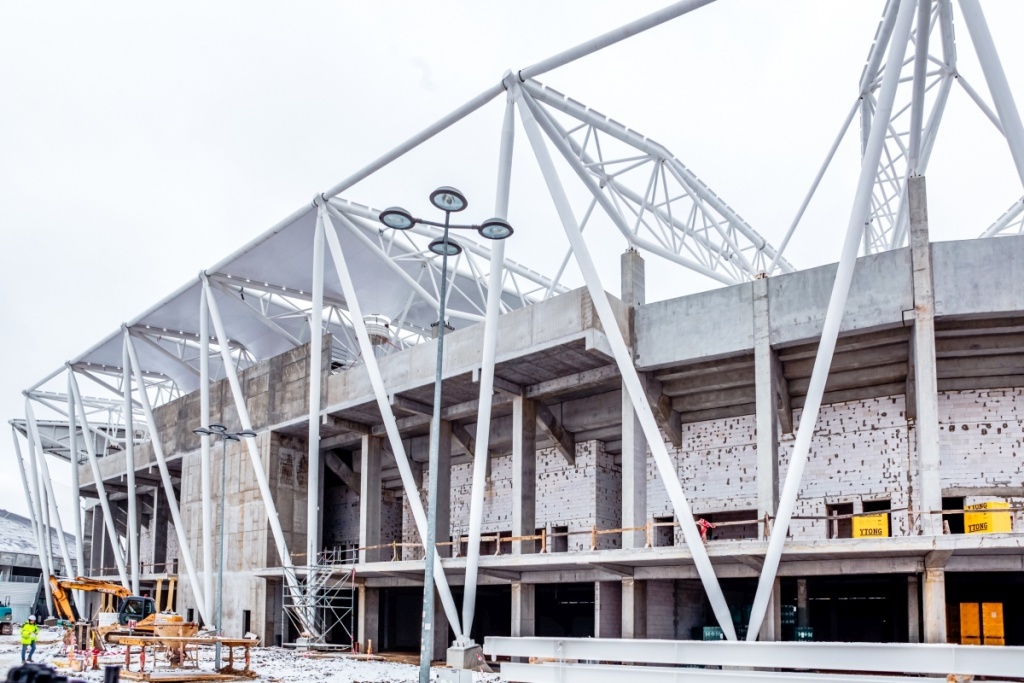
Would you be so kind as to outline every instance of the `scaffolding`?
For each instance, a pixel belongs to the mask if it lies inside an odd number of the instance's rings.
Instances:
[[[285,581],[283,607],[289,621],[299,634],[298,642],[288,644],[311,649],[347,651],[352,650],[354,641],[355,579],[355,564],[358,559],[358,551],[352,548],[334,548],[320,552],[315,565],[293,567],[295,581]]]

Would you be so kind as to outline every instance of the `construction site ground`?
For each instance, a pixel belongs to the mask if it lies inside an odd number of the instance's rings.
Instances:
[[[333,683],[414,683],[419,679],[415,655],[379,655],[370,659],[365,656],[304,652],[281,648],[257,648],[252,649],[251,675],[243,679],[259,683],[292,683],[322,681]],[[97,683],[103,680],[103,666],[108,665],[124,665],[124,649],[115,646],[99,656],[100,671],[73,672],[67,668],[68,658],[62,639],[64,631],[53,628],[43,628],[40,633],[34,661],[53,665],[71,679],[78,678]],[[0,636],[0,677],[5,678],[10,668],[20,665],[20,640],[16,630],[13,636]],[[210,680],[207,675],[214,672],[214,648],[202,648],[199,669],[191,669],[192,676],[183,678],[174,677],[176,681],[195,681]],[[503,680],[496,674],[476,673],[473,682],[499,683]],[[168,671],[167,664],[158,662],[159,671]],[[439,670],[434,669],[432,677],[436,680]],[[147,670],[152,670],[152,662],[147,660]],[[236,659],[236,668],[241,669],[242,663]],[[178,669],[183,675],[190,671]],[[132,669],[138,669],[137,660]]]

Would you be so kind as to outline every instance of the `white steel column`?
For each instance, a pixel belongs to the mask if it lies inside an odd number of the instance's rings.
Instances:
[[[258,446],[254,438],[245,438],[250,458],[266,511],[286,580],[294,595],[302,594],[295,575],[293,562],[290,555],[266,472],[264,468]],[[252,424],[238,376],[231,357],[228,338],[213,290],[208,287],[204,287],[209,306],[209,311],[213,324],[223,364],[243,430],[253,430]],[[308,620],[308,614],[295,613],[299,616]],[[315,629],[315,624],[306,624],[308,629]],[[208,279],[203,274],[204,284],[208,284]]]
[[[69,457],[71,469],[71,487],[72,491],[74,535],[75,535],[76,575],[83,576],[87,574],[84,558],[84,543],[81,513],[81,502],[77,432],[77,425],[71,388],[71,370],[67,369],[67,412],[69,431]],[[80,614],[84,614],[85,606],[85,597],[83,591],[73,591],[75,602]]]
[[[803,412],[793,449],[785,483],[780,498],[778,512],[763,566],[748,628],[747,641],[757,638],[771,598],[779,563],[795,506],[833,355],[852,279],[879,163],[891,116],[904,55],[915,13],[916,1],[901,0],[891,44],[904,46],[904,50],[890,49],[883,77],[877,107],[862,160],[861,171],[830,301],[825,318]]]
[[[692,512],[675,471],[675,466],[668,453],[631,356],[603,287],[599,274],[588,250],[545,143],[544,138],[530,105],[524,101],[529,95],[520,91],[519,107],[526,132],[584,279],[622,377],[624,388],[628,393],[681,526],[686,543],[692,553],[694,564],[702,580],[710,603],[723,632],[730,641],[736,638],[729,609],[694,520]],[[558,144],[557,136],[551,136],[553,141]]]
[[[989,88],[1001,125],[1022,184],[1024,184],[1024,128],[985,18],[979,0],[960,0],[961,11]]]
[[[312,288],[311,292],[310,333],[308,456],[307,523],[306,564],[311,567],[317,564],[320,542],[320,489],[321,485],[320,430],[321,389],[322,385],[323,325],[324,245],[324,227],[322,219],[318,213],[313,241]],[[309,582],[314,581],[314,576],[310,573]]]
[[[180,513],[179,503],[175,494],[156,422],[145,386],[142,366],[139,362],[132,338],[126,327],[123,335],[131,366],[140,389],[139,396],[147,422],[150,428],[150,442],[156,459],[169,509],[179,544],[179,551],[184,561],[191,586],[203,623],[211,623],[209,610],[201,587]]]
[[[213,530],[214,526],[212,495],[212,464],[210,434],[201,434],[201,488],[203,572],[203,595],[213,597],[215,589]],[[211,423],[210,388],[210,344],[209,315],[207,298],[209,289],[207,281],[201,277],[201,285],[199,313],[200,317],[200,425],[207,428]]]
[[[398,427],[369,338],[357,296],[337,234],[330,217],[331,213],[341,221],[348,223],[348,219],[327,204],[319,204],[320,213],[324,222],[326,240],[345,296],[360,349],[402,481],[404,490],[421,539],[428,538],[426,516]],[[439,556],[434,553],[434,575],[438,593],[443,605],[445,614],[458,640],[463,639],[463,631],[460,625],[458,612]]]
[[[38,429],[36,428],[37,447],[39,448],[39,460],[41,477],[43,481],[48,501],[49,510],[55,523],[58,539],[58,543],[61,553],[61,558],[64,562],[65,572],[69,575],[74,575],[75,567],[72,561],[63,530],[63,526],[53,489],[50,475],[44,452],[38,440]]]
[[[496,240],[492,246],[488,287],[488,293],[482,353],[482,360],[471,496],[468,545],[462,614],[462,622],[466,633],[470,633],[474,621],[484,494],[488,466],[494,368],[496,351],[496,331],[499,314],[504,255],[504,240]],[[510,189],[512,156],[514,141],[514,110],[513,92],[509,91],[504,115],[500,147],[495,215],[500,218],[507,218]]]
[[[40,548],[44,555],[45,560],[43,568],[49,574],[55,574],[52,550],[51,530],[46,493],[42,483],[42,475],[37,456],[37,445],[39,438],[36,430],[32,428],[34,421],[30,400],[26,398],[25,405],[29,462],[31,467],[35,497],[36,512],[38,517],[40,544]]]
[[[140,568],[138,519],[134,451],[134,427],[132,397],[131,365],[126,340],[123,345],[122,362],[123,379],[122,386],[124,409],[126,476],[126,482],[128,490],[127,513],[128,554],[130,567],[131,590],[134,595],[140,595],[139,578]],[[140,393],[145,392],[145,385],[139,384]],[[126,325],[123,329],[127,340],[128,332]]]
[[[48,571],[44,555],[41,530],[33,497],[30,493],[30,489],[23,460],[17,431],[12,427],[12,435],[14,443],[15,453],[27,501],[29,505],[29,511],[36,537],[37,551],[42,571]],[[49,615],[53,613],[52,596],[47,583],[43,590]]]
[[[106,531],[110,538],[113,552],[121,583],[125,588],[130,590],[130,584],[121,550],[107,496],[95,449],[95,440],[90,436],[85,439],[88,458],[102,509],[105,527]],[[69,377],[75,406],[84,434],[88,435],[89,425],[77,380],[69,367]],[[154,424],[150,418],[149,424]]]

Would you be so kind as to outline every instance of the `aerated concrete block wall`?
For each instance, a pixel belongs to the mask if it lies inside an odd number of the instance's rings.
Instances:
[[[901,395],[823,406],[813,440],[795,514],[799,516],[825,516],[828,504],[852,502],[856,512],[862,511],[862,501],[889,499],[893,508],[906,507],[909,446],[903,399]],[[723,512],[756,511],[757,503],[755,418],[751,415],[689,424],[685,426],[682,450],[667,444],[685,493],[696,516]],[[648,512],[651,517],[673,517],[673,510],[653,459],[648,457]],[[794,519],[791,532],[795,539],[826,539],[826,521]],[[785,478],[794,439],[794,435],[784,435],[780,444],[780,491]],[[894,512],[893,517],[893,535],[906,534],[906,513]],[[728,539],[730,527],[724,527],[715,537]],[[681,532],[676,529],[676,544],[682,544]],[[794,411],[794,421],[798,424],[801,411]]]
[[[536,528],[566,527],[571,534],[568,538],[568,550],[589,550],[591,545],[591,529],[596,524],[600,529],[617,528],[621,517],[621,471],[601,441],[587,441],[576,444],[576,465],[570,465],[554,447],[537,451]],[[485,487],[482,530],[484,536],[502,532],[509,533],[512,528],[512,456],[492,458],[490,476]],[[453,466],[451,481],[451,538],[468,535],[472,484],[472,465],[468,463]],[[406,543],[421,543],[408,505],[404,504],[402,541]],[[599,548],[620,547],[622,537],[618,534],[599,535]],[[407,548],[402,559],[421,559],[421,548]],[[512,549],[505,543],[501,551],[508,554]],[[429,478],[424,475],[424,491]],[[421,500],[426,499],[421,490]]]
[[[965,496],[965,505],[997,500],[1008,500],[1012,507],[1023,507],[1024,503],[1021,493],[1024,486],[1024,388],[939,392],[939,403],[941,467],[941,481],[944,490],[951,490]],[[1014,512],[1014,530],[1024,529],[1024,512]],[[1007,495],[998,495],[1001,489],[1007,489]]]

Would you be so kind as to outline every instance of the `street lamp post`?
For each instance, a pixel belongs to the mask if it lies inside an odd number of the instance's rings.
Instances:
[[[225,507],[226,489],[226,449],[228,441],[240,441],[242,437],[254,437],[258,435],[252,430],[244,430],[237,432],[229,432],[223,424],[213,423],[208,426],[195,429],[194,433],[207,437],[219,435],[222,439],[222,454],[221,481],[219,507],[219,546],[216,613],[217,619],[216,627],[218,639],[215,645],[215,669],[219,671],[222,665],[220,637],[223,637],[223,586]]]
[[[461,246],[449,238],[449,230],[454,229],[476,230],[485,239],[504,240],[514,232],[508,222],[500,218],[491,218],[479,225],[451,225],[450,213],[463,211],[469,204],[461,192],[451,187],[441,187],[430,194],[430,202],[445,213],[444,224],[413,217],[411,213],[399,207],[391,207],[380,213],[379,222],[394,230],[408,230],[418,223],[443,228],[443,236],[429,243],[429,250],[442,257],[434,396],[428,458],[428,506],[427,537],[424,543],[424,564],[423,620],[421,631],[420,683],[429,683],[433,644],[434,598],[435,594],[434,577],[438,487],[439,436],[441,417],[443,354],[447,289],[447,259],[462,252]]]

